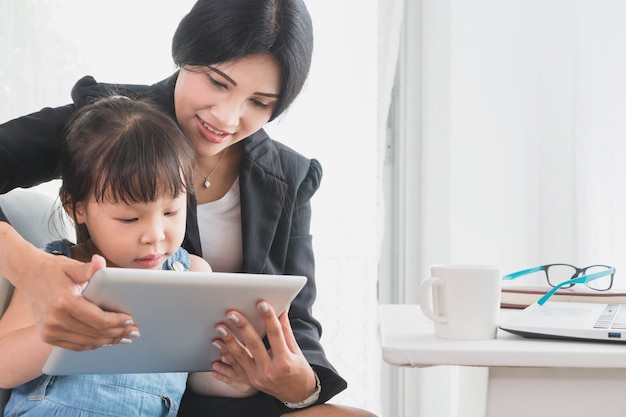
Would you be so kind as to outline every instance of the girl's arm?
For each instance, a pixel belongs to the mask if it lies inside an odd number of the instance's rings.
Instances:
[[[7,310],[0,319],[0,388],[13,388],[40,376],[42,367],[50,353],[52,346],[41,341],[38,336],[31,310],[27,302],[19,290],[15,290]]]

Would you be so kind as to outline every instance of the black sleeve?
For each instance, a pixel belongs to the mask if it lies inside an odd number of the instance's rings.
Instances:
[[[312,310],[317,296],[314,254],[310,227],[312,214],[311,199],[319,188],[323,173],[321,165],[317,160],[307,158],[277,142],[271,141],[264,132],[260,132],[245,140],[240,172],[242,233],[244,258],[241,272],[306,276],[308,282],[292,302],[289,308],[289,320],[295,338],[305,358],[317,373],[321,383],[321,392],[317,404],[324,403],[347,387],[347,383],[338,373],[328,359],[321,344],[322,326],[314,316]],[[278,399],[262,393],[274,409],[284,412],[289,410]]]
[[[290,323],[295,337],[304,355],[318,375],[320,380],[322,389],[316,405],[324,403],[347,387],[347,383],[337,372],[328,360],[320,341],[322,330],[321,324],[313,317],[312,308],[316,298],[315,270],[312,237],[310,233],[311,211],[311,198],[318,189],[320,185],[322,174],[322,168],[317,160],[311,159],[308,171],[299,186],[296,195],[292,219],[290,226],[291,231],[288,244],[284,274],[291,275],[303,275],[307,277],[307,283],[292,303],[289,310]],[[276,405],[283,411],[293,411],[284,406],[280,401],[274,399]]]
[[[58,177],[58,164],[60,143],[66,125],[76,111],[81,107],[97,98],[115,93],[129,95],[138,94],[144,90],[147,86],[139,85],[123,85],[99,83],[91,76],[86,76],[77,81],[71,92],[72,104],[54,108],[45,108],[38,112],[17,118],[0,125],[0,194],[5,193],[16,187],[31,187]],[[172,88],[164,82],[165,87],[156,90],[158,94],[165,88]],[[172,84],[175,78],[166,81]]]
[[[59,154],[59,146],[61,135],[66,123],[74,112],[74,105],[67,105],[59,108],[46,108],[36,113],[20,117],[0,125],[0,193],[5,193],[16,187],[30,187],[50,180],[56,177]]]

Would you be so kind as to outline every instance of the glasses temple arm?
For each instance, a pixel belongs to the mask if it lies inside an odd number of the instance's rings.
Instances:
[[[588,275],[584,275],[580,277],[562,282],[555,286],[538,300],[536,304],[543,305],[557,290],[566,285],[580,283],[585,283],[593,280],[607,275],[611,275],[615,273],[615,268],[610,268],[605,271],[595,273]]]
[[[576,279],[572,279],[574,280],[568,280],[560,283],[552,288],[537,301],[537,304],[541,305],[545,304],[546,301],[553,296],[555,292],[562,287],[570,284],[575,283]]]
[[[538,267],[536,267],[523,270],[512,273],[507,275],[502,278],[504,280],[512,280],[517,278],[520,276],[540,271],[544,269],[543,265]]]

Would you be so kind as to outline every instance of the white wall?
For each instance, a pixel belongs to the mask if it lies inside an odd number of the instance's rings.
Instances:
[[[377,63],[376,58],[376,22],[377,2],[373,0],[360,1],[357,8],[352,0],[330,2],[307,1],[314,22],[316,39],[312,71],[304,92],[285,116],[272,124],[269,129],[274,136],[307,156],[319,159],[325,169],[322,187],[313,200],[313,233],[317,261],[318,301],[313,310],[324,326],[322,340],[332,361],[349,383],[349,389],[334,401],[380,412],[380,357],[377,330],[376,287],[378,260],[376,200],[377,163],[376,122]],[[0,1],[0,15],[3,19],[0,31],[0,122],[48,106],[68,103],[70,88],[79,77],[89,73],[101,81],[146,84],[161,80],[173,71],[170,53],[170,39],[179,20],[194,2],[190,0],[156,4],[148,0],[136,1],[112,0],[101,4],[95,12],[92,3],[78,0]],[[56,192],[56,184],[45,188],[52,193]]]

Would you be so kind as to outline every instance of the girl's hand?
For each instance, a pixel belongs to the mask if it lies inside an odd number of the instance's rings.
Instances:
[[[278,318],[269,303],[262,301],[256,307],[263,317],[270,346],[269,351],[265,346],[260,336],[243,315],[235,311],[231,312],[227,315],[229,325],[219,324],[216,329],[220,339],[216,342],[220,347],[223,359],[213,367],[217,378],[232,385],[237,384],[247,384],[284,402],[299,402],[309,397],[314,390],[316,383],[313,371],[298,346],[289,323],[287,310]],[[233,329],[235,329],[239,337],[234,336]]]

